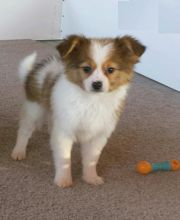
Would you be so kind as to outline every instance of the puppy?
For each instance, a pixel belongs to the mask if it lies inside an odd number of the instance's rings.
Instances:
[[[121,38],[91,39],[81,36],[72,35],[66,38],[57,48],[59,52],[60,56],[53,56],[39,64],[36,63],[36,55],[35,53],[27,57],[21,62],[19,71],[21,80],[24,86],[26,97],[22,111],[18,133],[16,144],[11,155],[14,160],[23,160],[26,156],[26,150],[28,141],[35,129],[43,119],[43,115],[48,112],[50,116],[51,132],[51,136],[50,140],[55,164],[55,178],[54,182],[61,187],[68,187],[72,185],[71,166],[71,152],[73,143],[78,142],[81,146],[83,173],[83,179],[90,184],[98,185],[103,183],[103,179],[96,173],[96,166],[102,150],[111,134],[115,128],[122,110],[129,86],[129,84],[133,76],[133,71],[134,65],[138,62],[140,57],[145,52],[145,47],[138,41],[130,36],[125,36]]]

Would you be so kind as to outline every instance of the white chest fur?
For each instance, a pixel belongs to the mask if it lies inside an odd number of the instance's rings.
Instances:
[[[109,93],[89,93],[84,91],[80,88],[62,77],[57,83],[54,88],[52,96],[52,102],[53,118],[58,124],[58,129],[67,135],[69,135],[76,141],[82,142],[87,141],[94,137],[98,135],[103,135],[108,138],[111,134],[115,127],[117,121],[116,112],[121,105],[125,98],[128,90],[128,85],[123,86],[117,90]]]

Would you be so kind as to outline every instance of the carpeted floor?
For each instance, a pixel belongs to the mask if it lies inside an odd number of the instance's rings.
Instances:
[[[18,123],[18,116],[23,97],[22,90],[17,77],[17,66],[20,60],[26,55],[36,50],[40,59],[52,53],[55,53],[54,49],[49,45],[28,40],[22,41],[6,41],[0,42],[0,220],[7,220],[97,220],[172,220],[180,219],[180,172],[161,172],[143,176],[134,172],[135,164],[140,160],[147,160],[153,162],[174,159],[172,158],[180,159],[180,94],[166,87],[137,74],[134,79],[129,95],[125,111],[117,128],[104,150],[98,167],[99,173],[105,177],[106,183],[102,186],[95,187],[88,185],[81,180],[81,169],[79,151],[79,147],[75,146],[73,153],[73,166],[74,188],[62,189],[53,184],[54,168],[46,128],[35,133],[29,144],[27,159],[21,162],[11,161],[10,154],[15,142],[16,134]]]

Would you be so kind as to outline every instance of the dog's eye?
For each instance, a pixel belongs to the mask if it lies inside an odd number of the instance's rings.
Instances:
[[[113,73],[115,69],[113,67],[109,67],[108,69],[107,67],[107,73],[109,74]]]
[[[82,68],[85,73],[91,73],[92,72],[92,68],[90,66],[86,66]]]

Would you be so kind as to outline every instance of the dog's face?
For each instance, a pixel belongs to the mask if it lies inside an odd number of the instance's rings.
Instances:
[[[139,57],[144,53],[145,47],[140,42],[133,38],[129,36],[125,36],[121,38],[97,39],[90,39],[80,36],[72,35],[63,41],[57,48],[65,64],[66,71],[67,77],[70,81],[76,84],[86,91],[89,92],[110,92],[127,83],[131,80],[133,71],[134,64],[135,64],[139,61]]]

